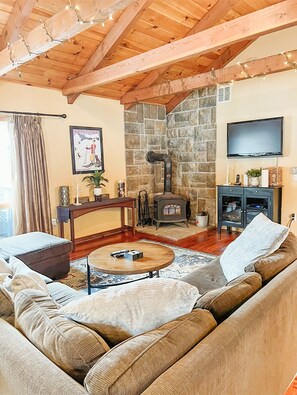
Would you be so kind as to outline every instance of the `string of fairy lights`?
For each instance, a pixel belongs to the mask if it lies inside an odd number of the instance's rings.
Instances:
[[[109,20],[113,20],[113,16],[111,12],[109,14],[107,18],[97,18],[99,19],[94,18],[87,20],[83,19],[80,12],[80,8],[78,5],[74,5],[71,0],[68,0],[68,4],[65,7],[66,10],[70,10],[74,12],[77,19],[77,23],[82,24],[87,24],[91,25],[95,24],[99,24],[103,27],[105,27],[105,23],[107,19]],[[57,43],[62,44],[66,41],[70,41],[70,39],[61,40],[54,38],[50,32],[48,27],[45,21],[40,18],[40,21],[47,37],[48,37],[49,41]],[[28,63],[28,61],[21,62],[16,60],[14,57],[13,50],[10,43],[8,41],[7,46],[10,61],[13,67],[17,68],[22,65]],[[32,51],[28,42],[23,35],[19,35],[20,39],[24,45],[27,51],[29,56],[34,56],[34,57],[42,55],[48,56],[46,52],[36,52]],[[18,69],[18,75],[21,79],[22,73]]]
[[[256,74],[252,74],[250,70],[249,69],[249,62],[237,62],[237,65],[241,67],[241,74],[243,75],[245,79],[249,79],[258,78],[266,79],[267,74],[268,73],[264,71],[261,73]],[[290,50],[289,52],[280,52],[276,55],[284,57],[283,64],[290,67],[290,68],[295,70],[296,73],[297,71],[297,61],[293,61],[293,55]],[[234,82],[234,78],[229,81],[222,83],[220,83],[217,77],[215,69],[211,69],[210,76],[214,83],[214,84],[218,86],[223,85],[232,85]],[[254,59],[250,61],[250,62],[258,60],[255,57]]]

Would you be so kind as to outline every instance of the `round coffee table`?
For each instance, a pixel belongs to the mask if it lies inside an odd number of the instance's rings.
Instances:
[[[155,276],[159,277],[159,270],[166,267],[172,263],[175,257],[174,252],[169,248],[165,246],[153,243],[141,242],[131,242],[126,243],[121,243],[105,246],[95,250],[88,257],[87,270],[88,294],[91,294],[91,288],[100,288],[108,286],[123,284],[123,283],[96,285],[91,285],[90,270],[92,268],[101,272],[116,275],[131,275],[135,274],[148,273],[148,276],[142,278],[146,278]],[[110,255],[111,253],[120,250],[137,250],[143,252],[143,257],[133,261],[123,258],[117,258]]]

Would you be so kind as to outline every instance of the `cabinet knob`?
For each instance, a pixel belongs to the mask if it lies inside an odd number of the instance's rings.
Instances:
[[[231,192],[234,190],[232,189],[228,190]]]
[[[254,191],[257,193],[258,193],[258,190]]]

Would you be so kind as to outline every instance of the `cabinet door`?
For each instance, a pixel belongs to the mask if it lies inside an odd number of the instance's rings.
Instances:
[[[219,215],[219,227],[224,225],[228,227],[243,227],[243,195],[230,192],[229,193],[223,192],[219,194],[219,205],[218,209]]]
[[[268,218],[272,219],[273,215],[272,208],[272,195],[270,190],[262,190],[259,188],[253,188],[244,190],[244,227],[246,227],[253,219],[256,216],[260,213],[262,213],[268,217]]]

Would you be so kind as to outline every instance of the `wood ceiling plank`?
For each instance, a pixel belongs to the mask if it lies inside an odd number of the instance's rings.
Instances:
[[[153,0],[139,0],[139,1],[130,5],[120,17],[117,22],[109,32],[104,40],[97,48],[89,60],[79,73],[79,76],[84,75],[98,68],[101,64],[105,57],[107,57],[114,51],[117,46],[131,29],[135,24],[144,11],[149,7]],[[80,93],[68,96],[68,103],[73,104],[79,95]]]
[[[209,28],[216,24],[232,7],[236,2],[238,0],[220,0],[214,5],[186,35],[187,37]],[[160,68],[158,72],[154,72],[154,74],[150,73],[135,89],[141,89],[150,86],[155,82],[168,70],[168,66]],[[129,106],[127,104],[126,109],[129,109]]]
[[[31,13],[37,0],[17,0],[15,5],[8,19],[5,27],[2,33],[0,43],[0,51],[4,49],[8,43],[12,43],[16,41],[21,33],[23,26],[25,21]]]
[[[18,63],[23,63],[31,60],[35,53],[44,52],[53,47],[58,45],[60,40],[64,40],[69,38],[88,28],[90,24],[80,23],[80,19],[89,21],[94,19],[99,24],[99,19],[108,19],[111,9],[116,8],[125,7],[137,0],[105,0],[100,2],[100,8],[96,6],[97,1],[93,2],[86,2],[82,0],[77,0],[76,4],[79,8],[79,19],[77,12],[73,9],[65,9],[51,17],[46,22],[46,29],[43,24],[29,32],[26,38],[28,44],[30,48],[30,52],[34,54],[29,54],[28,50],[21,39],[17,41],[11,46],[11,54],[9,48],[6,48],[0,52],[0,75],[4,74],[18,66],[14,60],[16,58]]]
[[[140,90],[136,94],[136,91],[128,93],[131,95],[134,94],[135,101],[141,101],[158,97],[170,94],[175,94],[181,92],[185,92],[213,85],[230,83],[232,81],[241,81],[250,78],[265,76],[274,73],[296,69],[297,59],[297,50],[288,52],[289,63],[285,55],[279,54],[252,61],[245,62],[243,66],[239,64],[234,65],[217,70],[200,74],[182,79],[171,81]]]

